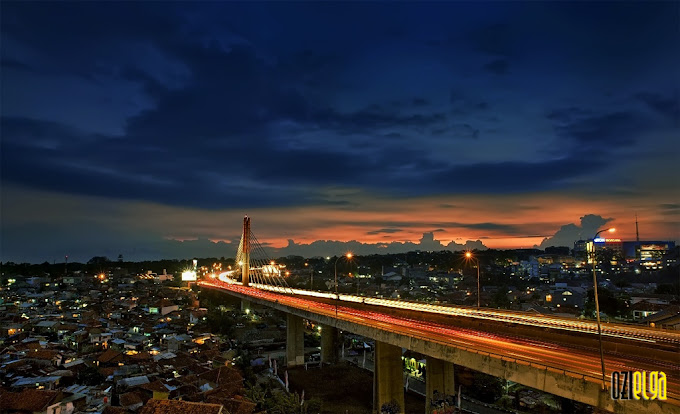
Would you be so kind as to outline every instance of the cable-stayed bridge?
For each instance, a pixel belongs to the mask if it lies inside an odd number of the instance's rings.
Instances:
[[[457,392],[453,373],[457,364],[569,399],[585,403],[606,411],[621,413],[680,413],[680,333],[640,326],[608,323],[602,326],[605,372],[603,381],[597,335],[597,325],[592,322],[518,312],[456,306],[436,305],[289,288],[275,263],[270,260],[250,229],[250,218],[246,217],[236,259],[238,269],[199,282],[202,286],[219,290],[240,298],[247,308],[252,303],[277,309],[287,314],[287,365],[292,366],[304,364],[303,339],[303,318],[322,324],[322,361],[335,362],[338,358],[338,336],[342,330],[374,339],[376,343],[374,383],[374,412],[380,412],[380,407],[392,401],[404,408],[404,385],[402,379],[402,347],[426,355],[426,378],[427,398],[425,411],[430,413],[430,401],[436,393],[453,395]],[[636,394],[641,399],[621,399],[620,385],[609,382],[613,373],[629,372],[664,373],[666,394],[652,399],[650,392]]]

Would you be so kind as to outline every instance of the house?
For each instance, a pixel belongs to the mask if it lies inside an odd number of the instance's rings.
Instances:
[[[633,312],[633,320],[639,320],[645,318],[658,313],[672,306],[671,305],[658,303],[654,301],[643,300],[633,304],[631,307]]]
[[[61,379],[61,376],[41,376],[37,377],[26,377],[28,378],[21,377],[17,378],[12,384],[12,388],[19,388],[23,387],[30,388],[35,388],[52,390],[59,387],[59,383]]]
[[[151,395],[153,399],[162,400],[167,400],[170,395],[171,387],[166,386],[161,380],[157,380],[147,384],[142,384],[139,388],[146,391]]]
[[[110,366],[117,366],[124,361],[124,354],[118,351],[110,349],[100,355],[97,360],[97,366],[103,366],[101,367]]]
[[[12,336],[16,334],[20,333],[24,331],[25,324],[23,323],[17,323],[11,322],[4,325],[0,328],[0,334],[2,334],[2,336]]]
[[[183,348],[191,341],[191,337],[187,335],[175,335],[167,338],[166,340],[169,352],[176,352]]]
[[[62,364],[63,358],[62,354],[55,350],[47,349],[40,349],[27,353],[25,357],[28,361],[33,362],[39,365],[47,366],[51,365],[58,366]]]
[[[61,414],[65,414],[72,413],[76,411],[80,411],[86,409],[87,405],[87,395],[79,393],[73,393],[69,394],[65,394],[65,397],[59,402]],[[59,410],[54,413],[59,414]]]
[[[194,325],[204,320],[207,314],[207,309],[203,308],[199,309],[190,311],[190,315],[189,322]]]
[[[117,338],[110,341],[110,349],[121,350],[123,350],[126,343],[126,341],[122,339]]]
[[[555,305],[583,308],[584,306],[587,293],[585,289],[580,287],[573,287],[563,286],[565,287],[556,286],[556,288],[551,291],[552,299]]]
[[[136,411],[145,404],[142,395],[138,392],[132,391],[130,392],[124,393],[120,395],[119,400],[120,406],[128,410],[132,411]]]
[[[44,334],[49,333],[56,332],[57,329],[60,323],[56,321],[41,321],[35,325],[35,330],[36,332]]]
[[[642,319],[641,321],[651,326],[668,329],[673,329],[677,330],[680,329],[680,306],[676,305],[671,305],[660,311],[652,314]]]
[[[122,379],[117,382],[117,385],[129,388],[139,386],[144,384],[148,384],[150,382],[147,376],[137,376],[135,377],[131,377]]]
[[[101,344],[104,348],[108,347],[108,341],[112,339],[112,334],[109,332],[90,332],[89,338],[91,344],[96,344],[94,345],[98,346]]]
[[[0,389],[0,412],[5,413],[19,413],[42,414],[55,414],[61,410],[58,410],[64,394],[60,391],[52,391],[32,389],[25,389],[20,392],[16,393]]]

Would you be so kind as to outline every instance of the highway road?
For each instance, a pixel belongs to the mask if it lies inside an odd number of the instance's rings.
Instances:
[[[537,340],[501,335],[408,318],[391,315],[377,311],[368,311],[343,305],[341,300],[338,306],[316,300],[310,295],[287,294],[215,280],[199,282],[203,285],[235,292],[248,296],[332,317],[348,321],[355,323],[455,347],[489,355],[522,364],[562,371],[566,374],[597,383],[601,383],[600,358],[597,350],[567,346],[542,340]],[[639,355],[626,357],[620,355],[604,354],[608,380],[612,371],[662,371],[666,373],[668,402],[675,405],[680,405],[680,364],[655,362]],[[654,340],[637,336],[636,329],[625,327],[613,327],[628,338],[647,341],[674,341],[677,337],[662,331],[656,332],[657,336]],[[513,316],[534,320],[535,316],[517,314]],[[563,324],[570,322],[556,318],[554,323]],[[546,323],[554,318],[539,317]]]
[[[597,324],[593,321],[578,320],[570,318],[547,315],[529,314],[525,312],[447,305],[413,302],[389,299],[364,297],[344,294],[339,294],[340,301],[360,303],[387,307],[446,315],[501,322],[590,334],[597,334]],[[680,333],[666,330],[652,328],[636,325],[629,325],[617,323],[603,323],[602,328],[602,334],[606,337],[626,339],[648,344],[663,343],[680,346]],[[330,299],[338,297],[333,293],[312,291],[269,285],[252,284],[249,286],[274,292]],[[239,285],[239,283],[226,278],[220,278],[224,283]]]

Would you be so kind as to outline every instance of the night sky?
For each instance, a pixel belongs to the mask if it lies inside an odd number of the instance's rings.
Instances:
[[[506,248],[572,244],[575,239],[592,237],[599,227],[616,226],[620,239],[635,239],[635,213],[639,217],[642,240],[680,240],[680,104],[680,3],[556,3],[552,2],[456,3],[316,3],[6,2],[1,3],[1,260],[36,262],[88,259],[97,255],[130,259],[234,256],[244,214],[252,217],[254,234],[276,254],[335,255],[351,249],[358,253],[491,247]]]

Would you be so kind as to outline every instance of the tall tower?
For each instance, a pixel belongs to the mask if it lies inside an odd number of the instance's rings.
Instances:
[[[639,235],[638,221],[637,214],[635,214],[636,224],[636,240],[639,245],[640,240]]]
[[[249,271],[250,249],[250,218],[245,215],[243,225],[243,234],[242,238],[243,242],[242,251],[243,255],[242,260],[242,282],[243,286],[249,286]]]

